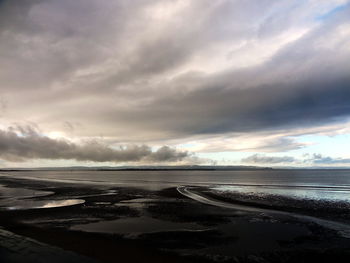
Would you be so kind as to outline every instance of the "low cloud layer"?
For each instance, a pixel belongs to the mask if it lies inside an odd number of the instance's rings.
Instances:
[[[341,165],[341,164],[345,165],[349,165],[350,163],[350,158],[335,158],[327,156],[325,156],[321,154],[315,154],[311,155],[307,155],[305,156],[306,158],[305,162],[310,162],[314,164],[334,165]]]
[[[137,146],[128,146],[117,149],[109,147],[97,142],[92,142],[81,144],[74,143],[61,139],[53,139],[46,136],[40,135],[37,131],[30,127],[17,127],[6,130],[0,130],[0,158],[12,162],[21,162],[30,159],[68,159],[80,161],[107,162],[123,163],[124,162],[147,162],[151,163],[168,162],[175,162],[183,160],[191,156],[188,152],[176,150],[167,146],[164,146],[153,152],[151,147],[145,145]]]
[[[290,156],[270,156],[259,154],[255,154],[241,160],[241,161],[245,163],[252,164],[261,165],[259,164],[267,165],[282,164],[286,165],[287,164],[292,166],[294,165],[298,166],[302,165],[313,166],[338,166],[345,165],[345,166],[350,164],[350,158],[336,158],[328,156],[325,156],[321,154],[306,154],[301,158],[297,158]]]
[[[257,164],[275,164],[288,163],[292,163],[296,161],[297,160],[293,157],[287,156],[280,157],[272,156],[268,156],[256,154],[253,155],[246,158],[242,159],[242,162],[246,163]]]

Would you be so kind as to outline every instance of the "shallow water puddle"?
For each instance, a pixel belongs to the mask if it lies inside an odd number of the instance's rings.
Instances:
[[[73,230],[77,230],[89,232],[109,233],[120,234],[131,236],[136,236],[140,234],[147,233],[159,232],[172,231],[197,231],[203,229],[198,224],[192,223],[179,223],[161,220],[144,216],[134,218],[129,218],[107,221],[102,221],[94,223],[85,224],[77,225],[70,228]]]
[[[18,188],[6,187],[2,185],[0,185],[0,199],[9,198],[15,198],[17,199],[22,198],[26,198],[39,197],[46,196],[54,194],[54,192],[50,191],[41,191],[23,188]]]
[[[4,202],[0,202],[0,209],[7,210],[17,210],[34,209],[53,208],[69,206],[80,204],[84,203],[86,201],[82,199],[78,199],[56,200],[32,200],[26,199],[24,200],[19,200]]]
[[[52,208],[59,207],[70,206],[78,204],[82,204],[86,201],[82,199],[51,200],[35,200],[31,198],[49,196],[55,193],[51,191],[41,191],[23,188],[18,188],[6,187],[0,184],[0,210],[20,210],[31,209]]]
[[[157,199],[143,198],[134,198],[136,199],[131,199],[120,201],[120,203],[142,203],[149,202],[147,203],[153,202],[151,203],[159,201]]]

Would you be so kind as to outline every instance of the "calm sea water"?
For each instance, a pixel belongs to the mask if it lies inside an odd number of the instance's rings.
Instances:
[[[58,181],[83,184],[115,186],[138,187],[154,190],[158,190],[168,187],[184,185],[198,185],[207,186],[224,191],[235,191],[260,194],[267,193],[300,198],[340,200],[350,202],[350,170],[263,170],[259,171],[39,171],[2,173],[1,175],[22,178],[41,180]]]

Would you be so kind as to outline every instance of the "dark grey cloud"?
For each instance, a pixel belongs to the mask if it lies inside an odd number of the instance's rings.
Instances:
[[[108,137],[110,141],[147,144],[184,139],[193,136],[223,136],[238,133],[275,132],[328,124],[350,117],[350,76],[349,26],[350,8],[346,6],[334,16],[330,16],[322,22],[317,17],[331,11],[335,7],[348,1],[339,0],[299,1],[290,0],[282,1],[258,0],[238,1],[222,0],[218,1],[202,0],[196,1],[148,0],[129,1],[119,0],[32,0],[9,0],[0,2],[0,93],[6,100],[6,109],[1,116],[4,128],[14,122],[36,122],[46,131],[60,131],[78,138]],[[291,139],[281,137],[274,145],[266,146],[265,152],[275,149],[289,150],[303,147]],[[66,142],[56,146],[69,153],[82,150],[81,146]],[[176,154],[169,148],[160,149],[158,160]],[[113,149],[90,145],[87,152],[93,152],[98,148],[104,153]],[[132,152],[147,152],[151,149],[136,148]],[[57,141],[46,137],[50,144]],[[59,158],[58,153],[51,153],[55,158]],[[34,134],[33,138],[45,139]]]
[[[29,159],[68,159],[80,161],[107,162],[152,162],[156,163],[161,162],[175,162],[184,160],[191,156],[188,152],[176,150],[165,145],[154,152],[149,146],[144,145],[138,146],[134,145],[121,147],[117,149],[109,147],[95,141],[89,142],[82,144],[73,143],[62,139],[53,139],[40,134],[37,129],[30,126],[18,126],[11,127],[7,130],[0,130],[0,158],[10,161],[19,162]]]
[[[297,126],[310,126],[335,121],[350,115],[350,78],[346,75],[334,77],[328,76],[328,80],[321,77],[317,79],[306,79],[289,83],[278,83],[264,86],[245,89],[230,89],[220,86],[213,88],[201,89],[182,95],[171,97],[165,97],[150,104],[129,110],[114,117],[122,121],[128,119],[135,124],[148,125],[155,127],[162,125],[163,129],[186,134],[199,134],[256,131]],[[327,75],[326,69],[323,74]],[[147,123],[142,122],[147,119]]]
[[[321,125],[341,120],[348,117],[350,113],[350,107],[348,102],[350,98],[350,79],[348,75],[350,68],[349,52],[344,43],[345,38],[334,46],[325,40],[329,36],[341,26],[347,25],[348,20],[349,8],[346,8],[338,18],[313,30],[305,36],[281,50],[267,62],[261,65],[245,69],[225,71],[211,74],[194,72],[189,72],[182,76],[155,85],[144,93],[140,92],[144,97],[138,98],[137,93],[133,93],[136,97],[125,99],[132,101],[130,107],[120,107],[117,96],[115,97],[116,105],[110,100],[111,106],[91,114],[98,124],[97,118],[102,113],[106,121],[121,123],[131,129],[144,129],[148,131],[162,131],[165,136],[182,136],[200,134],[218,134],[232,132],[249,132]],[[324,47],[319,47],[321,41],[325,41]]]
[[[297,160],[293,157],[287,156],[278,157],[274,156],[268,156],[257,154],[255,154],[241,160],[241,161],[245,163],[258,164],[269,164],[288,163],[293,163]]]

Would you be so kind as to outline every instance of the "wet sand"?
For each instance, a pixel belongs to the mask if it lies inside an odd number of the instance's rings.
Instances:
[[[8,238],[0,239],[0,262],[4,262],[9,252],[9,244],[21,235],[41,243],[41,249],[36,249],[31,255],[43,259],[48,256],[43,249],[46,245],[64,257],[66,252],[84,259],[88,258],[97,262],[278,262],[330,262],[336,258],[337,262],[347,262],[350,257],[350,239],[344,237],[335,230],[307,220],[303,220],[281,213],[270,213],[256,208],[266,208],[283,211],[296,212],[294,207],[278,205],[276,200],[265,198],[263,202],[242,196],[224,196],[206,188],[196,188],[196,192],[217,201],[238,204],[252,209],[237,209],[212,205],[199,202],[181,194],[176,187],[159,190],[149,190],[130,187],[98,186],[26,180],[3,177],[0,182],[9,192],[11,188],[31,190],[49,192],[49,195],[39,195],[22,199],[21,202],[42,202],[50,200],[58,203],[63,200],[84,200],[84,203],[78,203],[70,206],[24,209],[1,210],[0,224],[2,231],[6,231]],[[305,207],[297,213],[328,218],[332,217],[327,211],[313,211],[312,207]],[[12,253],[16,254],[15,262],[28,262],[23,248],[31,246],[24,243],[22,248],[13,248]],[[343,209],[341,218],[333,215],[333,219],[346,223],[346,219],[349,214]]]

